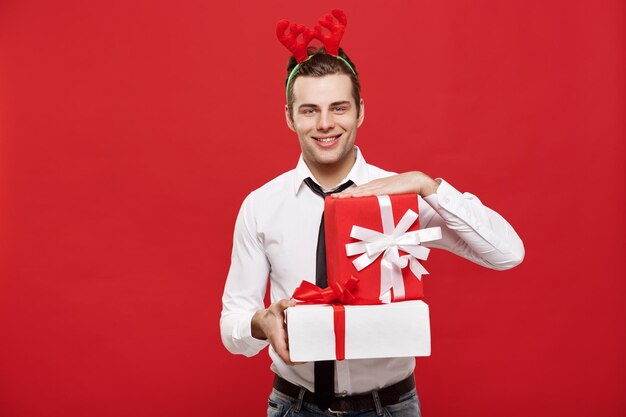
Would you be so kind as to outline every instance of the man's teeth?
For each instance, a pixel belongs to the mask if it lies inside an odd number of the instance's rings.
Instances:
[[[333,141],[339,137],[337,136],[333,136],[335,137],[325,138],[318,138],[317,140],[324,143]]]

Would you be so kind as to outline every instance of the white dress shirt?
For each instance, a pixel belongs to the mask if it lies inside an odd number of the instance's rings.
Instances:
[[[322,198],[312,192],[302,181],[308,177],[316,180],[301,156],[296,168],[281,175],[249,194],[243,202],[235,224],[231,265],[225,286],[220,326],[223,343],[231,353],[253,356],[269,344],[267,340],[258,340],[251,335],[251,319],[255,312],[264,308],[264,299],[268,276],[270,280],[271,302],[289,298],[303,279],[315,283],[316,251],[319,224],[324,204]],[[483,205],[476,196],[458,191],[442,179],[437,191],[423,199],[419,197],[419,214],[420,228],[441,227],[442,239],[422,244],[427,247],[445,249],[478,264],[497,270],[511,269],[523,260],[524,250],[522,242],[510,224],[496,212]],[[343,395],[361,393],[384,387],[399,381],[411,374],[415,365],[415,358],[406,358],[345,360],[336,362],[335,392]],[[313,391],[314,367],[312,362],[293,366],[286,365],[270,346],[269,353],[273,361],[272,370],[284,379]],[[394,174],[366,163],[359,149],[355,148],[356,162],[342,183],[350,179],[357,185]]]

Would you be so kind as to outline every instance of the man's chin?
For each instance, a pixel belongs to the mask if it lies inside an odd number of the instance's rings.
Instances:
[[[305,158],[309,161],[321,167],[326,167],[330,168],[343,165],[354,153],[352,152],[345,153],[342,149],[336,149],[322,150],[317,150],[309,154],[309,158]]]
[[[332,166],[337,164],[340,160],[340,158],[336,155],[317,155],[317,156],[316,160],[318,164],[323,165]]]

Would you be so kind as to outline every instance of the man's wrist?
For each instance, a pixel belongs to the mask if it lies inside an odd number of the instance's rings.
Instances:
[[[261,325],[263,316],[266,312],[266,309],[262,310],[258,310],[253,316],[251,320],[251,334],[255,339],[262,340],[268,340],[263,330]]]
[[[436,192],[442,180],[435,180],[431,178],[425,174],[418,172],[418,177],[420,182],[419,185],[419,195],[424,198]]]

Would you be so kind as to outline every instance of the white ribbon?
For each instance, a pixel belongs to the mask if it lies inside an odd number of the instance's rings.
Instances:
[[[414,275],[421,280],[422,275],[429,274],[417,259],[426,260],[430,250],[419,243],[441,239],[441,227],[435,227],[406,232],[418,218],[418,214],[411,210],[407,210],[398,224],[394,225],[392,206],[389,196],[378,196],[383,228],[383,233],[373,230],[353,225],[350,236],[361,241],[346,244],[346,252],[348,256],[361,255],[353,261],[353,265],[359,271],[371,264],[382,254],[381,265],[381,287],[379,299],[384,303],[391,303],[391,289],[393,289],[394,299],[398,301],[405,298],[404,284],[402,274],[402,269],[408,266]],[[398,250],[401,249],[409,255],[400,256]]]

